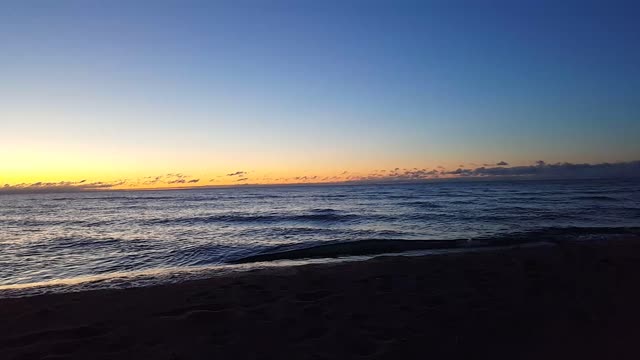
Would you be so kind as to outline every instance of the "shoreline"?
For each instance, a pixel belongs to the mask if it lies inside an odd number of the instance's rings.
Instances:
[[[638,354],[635,344],[640,335],[640,288],[636,285],[640,270],[640,241],[632,237],[597,241],[565,241],[552,246],[501,248],[489,251],[453,253],[423,256],[379,256],[369,260],[283,267],[237,272],[205,279],[135,288],[98,290],[0,299],[0,316],[7,326],[0,327],[0,352],[8,359],[38,358],[97,359],[152,359],[259,358],[403,358],[488,356],[526,358],[634,358]]]
[[[272,252],[251,256],[227,263],[211,265],[171,268],[152,269],[121,273],[113,273],[47,281],[33,283],[0,285],[0,299],[22,298],[47,295],[75,293],[104,290],[120,290],[172,285],[258,271],[270,270],[311,265],[329,265],[333,264],[368,261],[380,257],[423,257],[438,256],[471,252],[488,252],[513,248],[543,246],[554,246],[553,242],[539,241],[529,241],[507,245],[492,245],[484,243],[477,246],[461,246],[441,247],[441,246],[411,249],[412,247],[400,251],[380,252],[322,257],[316,256],[298,258],[297,254],[307,254],[307,251],[314,251],[316,247],[304,248],[299,250]],[[344,242],[327,245],[331,248],[335,245],[341,247],[356,242]],[[323,249],[326,245],[320,245],[320,255],[324,253]],[[410,240],[401,240],[401,242],[413,242]],[[294,257],[288,257],[292,252]],[[433,241],[437,243],[446,241]],[[449,241],[453,243],[459,241]]]
[[[427,240],[384,239],[369,239],[349,241],[330,241],[312,244],[300,244],[276,246],[263,251],[230,259],[226,262],[187,266],[144,269],[48,280],[26,283],[0,284],[0,299],[7,298],[37,296],[43,294],[78,292],[105,289],[119,289],[154,286],[198,280],[255,270],[314,264],[366,261],[379,256],[429,256],[460,252],[493,251],[514,247],[556,244],[574,241],[605,241],[621,238],[640,240],[640,227],[590,227],[584,228],[568,227],[566,228],[552,228],[514,233],[491,237],[479,237],[471,239]]]

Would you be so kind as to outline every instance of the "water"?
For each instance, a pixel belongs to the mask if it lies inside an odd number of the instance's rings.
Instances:
[[[330,242],[372,239],[441,240],[472,239],[551,229],[640,227],[640,181],[542,181],[446,182],[394,185],[245,187],[195,190],[109,192],[0,195],[0,289],[20,285],[51,283],[89,278],[107,279],[136,274],[157,278],[156,273],[175,274],[191,269],[220,266],[247,256],[274,249],[307,247]]]

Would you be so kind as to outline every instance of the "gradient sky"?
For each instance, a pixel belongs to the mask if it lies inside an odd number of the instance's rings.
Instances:
[[[512,165],[530,165],[536,161],[581,163],[614,162],[640,160],[640,6],[633,2],[453,1],[341,1],[233,2],[155,1],[2,1],[0,5],[0,184],[71,181],[112,182],[128,178],[128,186],[185,184],[142,180],[156,177],[198,179],[198,185],[234,183],[241,179],[252,182],[295,182],[295,178],[344,179],[347,174],[366,175],[382,169],[451,169],[505,161]],[[239,171],[247,172],[241,176],[226,176]]]

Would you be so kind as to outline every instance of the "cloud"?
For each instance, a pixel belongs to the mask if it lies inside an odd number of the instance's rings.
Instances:
[[[6,184],[0,187],[0,194],[13,193],[38,193],[61,192],[74,192],[104,190],[114,189],[124,185],[131,188],[147,188],[151,186],[173,185],[186,184],[197,184],[201,179],[192,179],[191,176],[180,173],[167,173],[169,174],[154,176],[148,176],[140,178],[128,180],[127,179],[110,182],[87,182],[87,180],[73,181],[47,182],[24,183],[12,185]]]
[[[147,176],[139,179],[135,185],[148,186],[165,184],[170,185],[191,183],[195,183],[199,182],[199,179],[189,179],[192,177],[190,175],[186,175],[182,173],[167,173],[167,174],[155,176]]]
[[[155,176],[153,177],[144,177],[142,183],[145,185],[151,185],[161,182],[163,177],[161,176]]]
[[[13,185],[6,184],[0,188],[0,194],[23,193],[45,193],[68,192],[93,191],[98,190],[107,190],[127,184],[127,180],[120,180],[113,182],[87,182],[85,179],[80,181],[41,182],[29,183],[24,183]]]
[[[452,175],[465,176],[469,176],[473,174],[473,170],[469,169],[465,169],[459,168],[453,171],[445,172],[445,174]]]
[[[242,178],[240,178],[235,181],[237,182],[243,182],[248,180],[248,178],[246,177]]]
[[[507,166],[509,165],[508,163],[504,161],[501,161],[494,164],[490,163],[486,164],[481,164],[485,167],[503,166]],[[479,166],[475,164],[474,164],[474,166]]]
[[[307,182],[315,180],[317,180],[320,178],[316,175],[312,176],[298,176],[293,178],[293,180],[300,182]]]
[[[154,176],[149,176],[141,178],[138,182],[139,184],[144,185],[170,184],[178,184],[187,182],[190,176],[180,173],[170,173],[162,175]]]
[[[587,164],[589,163],[575,164],[566,162],[562,163],[548,164],[540,159],[535,165],[527,166],[501,167],[483,167],[477,168],[465,175],[480,177],[508,177],[531,178],[567,179],[578,178],[625,178],[640,177],[640,161],[613,163]],[[456,172],[449,172],[450,175]]]
[[[633,178],[640,177],[640,161],[624,162],[620,163],[576,164],[566,162],[562,163],[549,164],[539,159],[534,165],[509,167],[508,163],[501,161],[494,165],[478,167],[474,169],[460,167],[454,170],[447,171],[440,167],[431,170],[427,169],[404,169],[396,168],[387,172],[375,171],[363,176],[354,176],[340,179],[347,182],[411,182],[438,179],[560,179],[593,178]]]
[[[238,171],[231,173],[225,175],[231,177],[235,176],[239,176],[240,177],[247,174],[247,172],[245,171]]]
[[[406,169],[395,168],[390,170],[375,170],[368,174],[363,176],[352,176],[341,179],[351,182],[386,182],[409,181],[424,180],[428,179],[439,178],[441,174],[437,169],[420,168]]]

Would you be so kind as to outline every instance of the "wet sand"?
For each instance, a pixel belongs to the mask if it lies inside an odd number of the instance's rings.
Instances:
[[[415,257],[383,256],[367,261],[260,270],[170,285],[120,290],[104,290],[0,300],[0,359],[393,359],[422,358],[597,359],[640,358],[640,240],[615,239],[610,241],[568,242],[553,245],[456,254]]]

